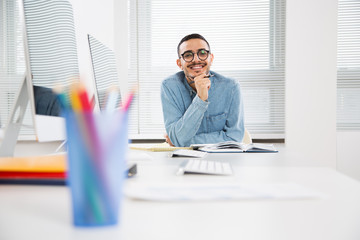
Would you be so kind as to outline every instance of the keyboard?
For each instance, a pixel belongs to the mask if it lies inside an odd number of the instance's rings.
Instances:
[[[214,161],[202,159],[190,159],[184,162],[183,162],[178,171],[177,174],[180,175],[188,173],[204,174],[217,175],[230,175],[233,173],[231,165],[228,162]]]

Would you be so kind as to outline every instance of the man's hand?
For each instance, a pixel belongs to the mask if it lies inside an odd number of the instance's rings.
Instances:
[[[171,141],[168,135],[166,134],[164,134],[165,139],[167,143],[171,146],[174,146]]]
[[[197,93],[200,99],[201,99],[204,101],[206,101],[208,98],[208,90],[209,90],[211,86],[211,82],[209,78],[207,77],[206,73],[202,73],[194,78],[195,86]]]

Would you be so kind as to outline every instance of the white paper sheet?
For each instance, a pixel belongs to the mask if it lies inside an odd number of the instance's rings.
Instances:
[[[135,151],[129,150],[128,152],[128,156],[127,156],[129,161],[150,161],[154,158],[145,152]]]
[[[257,199],[290,200],[318,198],[324,197],[322,194],[295,183],[265,183],[263,184],[225,184],[187,185],[170,184],[154,185],[133,185],[125,187],[125,196],[132,199],[155,201],[179,201],[224,200],[259,200]]]

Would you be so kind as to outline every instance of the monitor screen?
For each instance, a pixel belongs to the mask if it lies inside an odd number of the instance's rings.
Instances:
[[[37,0],[20,0],[19,8],[23,22],[23,30],[24,52],[26,67],[25,77],[15,101],[3,138],[0,145],[0,156],[12,156],[24,117],[26,108],[30,104],[31,112],[36,138],[39,142],[48,141],[65,140],[65,120],[61,116],[61,111],[57,97],[53,90],[54,87],[70,85],[74,78],[78,79],[79,75],[78,61],[75,30],[72,5],[66,0],[39,1]]]
[[[66,0],[41,1],[33,0],[23,0],[24,26],[24,43],[27,72],[27,81],[29,81],[29,95],[31,107],[34,115],[34,124],[38,141],[47,141],[64,139],[63,120],[60,116],[61,112],[60,106],[55,93],[53,91],[53,87],[69,85],[74,78],[78,78],[79,74],[77,51],[75,29],[73,15],[73,10],[71,4]]]
[[[116,106],[119,106],[121,103],[121,97],[119,84],[119,80],[117,72],[116,61],[115,55],[113,51],[101,42],[91,35],[88,34],[88,39],[91,57],[93,69],[96,92],[95,97],[96,103],[99,107],[100,111],[106,109],[106,104],[108,95],[110,90],[117,92]]]

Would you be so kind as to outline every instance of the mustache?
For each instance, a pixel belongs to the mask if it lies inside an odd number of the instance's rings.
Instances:
[[[195,65],[200,65],[205,66],[208,64],[205,62],[202,62],[198,63],[192,63],[187,66],[187,67],[191,67]]]

